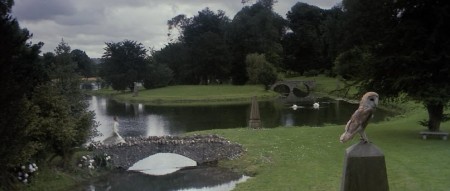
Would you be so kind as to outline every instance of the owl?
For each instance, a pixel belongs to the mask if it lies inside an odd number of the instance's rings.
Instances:
[[[340,136],[340,142],[344,143],[353,138],[356,133],[360,134],[362,140],[366,143],[369,141],[364,131],[367,125],[370,118],[372,118],[374,112],[378,103],[379,99],[379,95],[375,92],[367,92],[362,97],[358,108],[351,117],[347,123],[345,128],[345,132]]]

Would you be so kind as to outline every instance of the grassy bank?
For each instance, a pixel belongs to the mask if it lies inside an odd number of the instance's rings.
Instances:
[[[134,97],[132,92],[120,92],[109,89],[104,89],[90,92],[95,95],[113,96],[111,98],[121,101],[137,102],[152,105],[158,104],[159,105],[187,105],[216,104],[221,104],[241,102],[248,102],[252,96],[257,96],[259,100],[266,99],[272,99],[279,95],[271,91],[267,91],[260,85],[246,85],[242,86],[224,85],[181,85],[179,86],[171,86],[162,88],[147,90],[140,90],[138,96]]]
[[[343,126],[330,125],[322,128],[288,127],[281,127],[273,129],[252,130],[247,128],[223,130],[214,130],[196,133],[218,134],[241,144],[247,149],[247,154],[236,160],[223,162],[220,164],[255,177],[243,183],[239,184],[236,190],[321,190],[326,191],[339,190],[342,174],[344,154],[346,148],[359,141],[355,139],[351,142],[343,144],[339,143],[338,138],[343,131]],[[370,140],[384,152],[387,168],[390,190],[397,191],[427,190],[440,191],[449,190],[450,186],[450,170],[449,166],[450,158],[450,142],[438,139],[422,140],[418,134],[423,128],[416,122],[426,117],[426,112],[417,106],[404,116],[400,116],[388,121],[375,124],[369,124],[367,131]],[[450,132],[450,123],[442,123],[442,130]]]

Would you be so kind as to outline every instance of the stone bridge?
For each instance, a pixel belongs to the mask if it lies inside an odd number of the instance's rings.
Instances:
[[[271,86],[271,90],[275,91],[281,94],[285,97],[293,97],[291,96],[300,97],[305,97],[309,95],[311,89],[315,87],[317,83],[313,80],[295,80],[297,81],[291,80],[287,80],[285,81],[279,81],[275,83]]]
[[[126,143],[114,145],[110,145],[96,144],[93,148],[94,155],[102,155],[106,154],[112,157],[112,165],[116,168],[127,169],[137,162],[152,155],[159,153],[173,153],[181,155],[196,161],[198,165],[215,162],[224,159],[233,159],[241,155],[244,151],[240,144],[234,143],[216,135],[195,135],[186,137],[176,136],[166,136],[158,137],[154,136],[148,137],[135,137],[125,138]]]

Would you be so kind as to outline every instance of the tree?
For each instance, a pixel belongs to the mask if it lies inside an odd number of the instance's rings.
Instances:
[[[292,60],[287,60],[288,62],[287,69],[302,73],[309,70],[316,69],[327,69],[327,64],[324,59],[325,49],[323,38],[323,30],[322,26],[326,17],[325,16],[325,11],[318,7],[309,5],[305,3],[297,2],[287,14],[288,26],[292,30],[292,34],[285,35],[284,44],[287,58],[292,58]]]
[[[187,84],[192,83],[191,78],[192,74],[188,64],[185,61],[188,56],[188,50],[184,44],[185,43],[178,42],[176,43],[170,43],[160,50],[152,53],[152,58],[155,63],[159,63],[167,65],[171,69],[173,73],[173,84]]]
[[[269,0],[260,0],[251,6],[246,6],[236,14],[227,31],[227,41],[230,47],[231,52],[233,56],[232,61],[233,69],[232,67],[233,81],[234,84],[244,84],[248,79],[245,68],[246,68],[245,61],[246,55],[252,53],[257,53],[266,55],[266,59],[277,67],[280,67],[282,59],[283,49],[281,43],[281,37],[285,29],[285,23],[284,19],[273,11],[272,7],[275,1]]]
[[[95,68],[94,64],[84,51],[77,49],[76,49],[71,52],[72,59],[77,65],[77,67],[76,72],[80,75],[86,78],[94,76],[95,72]]]
[[[173,78],[173,74],[172,70],[166,65],[152,61],[149,65],[148,72],[146,76],[143,81],[143,86],[147,89],[152,89],[166,86],[170,83]]]
[[[117,43],[105,43],[106,45],[105,51],[102,57],[102,63],[100,75],[104,78],[106,82],[111,84],[112,88],[115,90],[124,90],[128,88],[133,91],[134,82],[141,82],[144,78],[146,74],[147,68],[148,58],[147,51],[142,44],[135,41],[125,40]]]
[[[39,141],[45,145],[45,151],[52,153],[63,158],[62,165],[67,166],[76,147],[80,146],[87,141],[89,135],[95,124],[94,118],[94,114],[88,110],[88,104],[84,98],[79,86],[81,83],[80,77],[77,73],[77,63],[73,60],[70,47],[63,39],[55,49],[53,70],[49,73],[52,78],[52,82],[38,87],[32,98],[33,103],[39,108],[38,116],[40,117],[41,127],[39,131],[44,139]],[[51,54],[47,54],[47,57],[51,58]]]
[[[223,80],[227,79],[229,76],[231,67],[229,49],[224,37],[226,27],[230,21],[223,11],[219,11],[215,13],[207,8],[205,8],[192,18],[187,18],[183,15],[179,15],[168,21],[169,29],[177,28],[180,33],[179,42],[184,49],[185,54],[181,54],[181,56],[185,56],[183,59],[184,64],[174,65],[169,65],[174,71],[179,71],[181,67],[183,70],[184,76],[189,77],[182,83],[201,84],[205,84],[209,81],[218,79]],[[180,73],[175,72],[175,76]]]
[[[363,45],[368,48],[374,59],[363,69],[369,71],[357,78],[363,89],[369,89],[377,91],[383,96],[387,98],[405,94],[415,100],[424,104],[428,112],[427,128],[431,131],[439,131],[441,122],[444,118],[443,109],[450,101],[450,85],[449,64],[450,42],[449,31],[445,24],[450,18],[450,3],[446,1],[440,1],[436,0],[424,1],[415,0],[411,1],[367,1],[345,0],[343,2],[345,23],[347,28],[354,27],[352,37],[348,36],[348,43],[354,46]]]
[[[0,0],[0,87],[4,90],[0,95],[0,167],[0,190],[10,190],[15,176],[9,174],[11,169],[17,165],[28,161],[36,152],[36,144],[30,140],[29,131],[36,123],[36,108],[30,103],[29,99],[36,86],[50,79],[45,74],[43,66],[39,62],[39,53],[43,43],[33,44],[27,42],[32,36],[28,30],[20,28],[19,23],[9,14],[14,3],[12,0]]]
[[[9,15],[13,1],[0,1],[0,48],[0,87],[6,90],[0,96],[0,170],[0,190],[12,190],[16,175],[10,174],[13,168],[20,164],[33,161],[46,160],[44,153],[56,153],[64,158],[68,156],[67,148],[71,149],[84,143],[93,125],[93,114],[86,111],[87,106],[81,95],[76,92],[80,90],[77,83],[74,87],[71,79],[79,78],[66,72],[70,71],[70,61],[66,60],[70,47],[63,42],[56,50],[57,54],[49,53],[44,54],[42,62],[39,58],[40,49],[44,43],[33,44],[25,42],[31,38],[31,34],[25,29],[20,28],[18,22]],[[60,133],[46,131],[51,126]],[[60,144],[55,140],[62,140],[65,144]],[[54,105],[53,109],[44,105]],[[46,122],[53,118],[51,123]]]
[[[277,79],[277,75],[275,67],[271,64],[265,59],[265,55],[261,54],[253,53],[255,54],[250,54],[246,56],[246,61],[247,71],[249,78],[249,82],[252,83],[260,83],[264,85],[266,90],[270,90],[270,85],[275,83]]]

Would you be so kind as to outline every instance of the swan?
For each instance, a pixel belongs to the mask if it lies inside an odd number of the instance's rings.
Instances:
[[[320,106],[318,102],[315,102],[313,105],[314,110],[315,109],[319,109]]]

